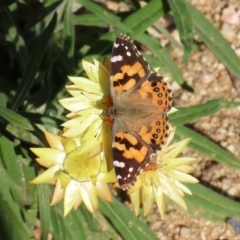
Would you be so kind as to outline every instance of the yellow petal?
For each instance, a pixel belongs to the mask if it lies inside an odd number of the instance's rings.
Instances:
[[[74,210],[78,210],[76,209],[81,205],[82,201],[82,199],[80,195],[79,194],[74,204]]]
[[[39,164],[40,165],[44,167],[49,168],[54,165],[57,164],[52,162],[45,160],[47,159],[37,158],[35,159]]]
[[[91,187],[91,183],[90,181],[86,181],[88,182],[81,183],[80,191],[80,195],[85,205],[89,212],[93,213],[94,211],[94,207],[91,200],[90,195]]]
[[[184,185],[181,183],[177,181],[174,182],[174,183],[178,189],[179,189],[185,193],[191,195],[192,195],[191,191]]]
[[[53,206],[51,205],[56,205],[58,203],[62,200],[64,195],[64,191],[61,187],[61,185],[59,180],[59,178],[56,182],[55,188],[53,194],[50,205]]]
[[[163,219],[164,219],[165,209],[165,198],[161,187],[159,186],[155,188],[154,187],[154,192],[155,198],[160,214],[162,218]]]
[[[64,145],[66,141],[67,140],[63,138],[58,135],[56,135],[52,133],[45,131],[44,130],[44,134],[51,148],[55,148],[57,149],[64,150],[63,145]]]
[[[89,79],[92,80],[92,81],[97,83],[98,82],[98,78],[96,69],[95,65],[92,64],[84,60],[82,60],[82,65]]]
[[[161,168],[165,170],[172,169],[173,169],[180,165],[186,164],[196,160],[195,158],[185,157],[181,158],[177,158],[173,157],[175,158],[166,158],[162,161],[166,164]]]
[[[92,94],[102,94],[99,84],[96,82],[94,82],[86,78],[80,77],[69,77],[69,78],[80,90],[84,92],[88,92]]]
[[[88,100],[90,99],[85,98],[84,100],[77,97],[70,97],[72,98],[67,98],[59,100],[60,103],[63,107],[72,112],[78,112],[87,109],[92,108],[94,107],[91,101]]]
[[[75,141],[75,139],[70,139],[66,142],[65,147],[65,151],[67,154],[71,152],[76,151],[80,148],[80,141]],[[66,155],[65,158],[66,160]]]
[[[168,146],[167,150],[167,154],[173,158],[173,157],[177,157],[182,151],[190,141],[192,139],[185,139],[181,141],[171,145],[172,146]]]
[[[132,187],[127,191],[127,195],[128,193],[129,195],[136,191],[138,191],[142,186],[143,188],[143,184],[141,178],[138,176],[136,181],[133,187]]]
[[[183,199],[176,190],[177,189],[175,185],[167,178],[165,179],[161,179],[162,184],[163,183],[165,188],[163,190],[165,195],[167,196],[175,202],[180,206],[185,209],[187,209],[187,207],[185,201]]]
[[[196,169],[194,167],[187,165],[181,165],[179,166],[178,166],[174,169],[176,170],[187,173],[191,173]]]
[[[154,197],[153,186],[151,185],[145,186],[144,184],[142,191],[143,207],[144,217],[146,217],[150,214],[154,201]]]
[[[198,181],[197,179],[190,175],[176,170],[172,170],[169,172],[173,178],[181,182],[192,183],[197,183]]]
[[[98,201],[96,188],[95,186],[91,184],[90,192],[90,196],[91,200],[94,210],[97,210],[98,208]]]
[[[77,200],[78,194],[79,196],[80,183],[74,180],[72,180],[68,185],[65,190],[64,199],[64,216],[66,216],[72,209],[76,200]]]
[[[97,177],[98,180],[102,182],[105,182],[112,183],[117,181],[115,173],[115,170],[113,169],[108,173],[107,174],[105,173],[100,172]]]
[[[108,202],[112,202],[112,195],[107,183],[102,182],[98,181],[96,187],[97,195],[104,200]]]
[[[64,151],[58,149],[46,148],[30,148],[30,150],[36,154],[38,156],[46,161],[46,165],[58,164],[62,164],[64,160],[65,156],[66,155]]]
[[[100,63],[95,59],[94,58],[94,62],[98,73],[98,77],[99,85],[101,89],[101,91],[105,97],[106,96],[109,95],[110,91],[110,74],[108,70]]]
[[[91,125],[91,122],[96,120],[98,118],[96,117],[92,118],[92,115],[96,115],[94,113],[94,108],[90,108],[92,109],[86,109],[88,110],[84,111],[82,115],[80,117],[79,115],[76,117],[63,123],[62,126],[68,128],[78,128],[76,127],[81,128],[83,128],[82,132],[83,131],[86,129],[85,124],[83,125],[85,126],[81,126],[81,125],[85,120],[88,124],[88,126]],[[89,125],[89,120],[91,121]]]
[[[55,183],[55,181],[61,172],[62,171],[59,165],[55,165],[45,171],[30,182],[32,184],[49,183],[54,181]]]
[[[134,212],[136,216],[139,216],[140,212],[140,203],[141,205],[140,198],[140,191],[136,191],[134,192],[129,195],[130,197],[131,202],[133,207]]]

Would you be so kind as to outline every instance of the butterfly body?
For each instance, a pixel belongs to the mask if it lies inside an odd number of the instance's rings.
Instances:
[[[139,52],[131,39],[124,34],[120,34],[117,38],[114,44],[111,62],[111,75],[110,79],[111,85],[111,89],[112,107],[108,108],[105,113],[109,118],[113,119],[112,137],[113,157],[113,161],[118,181],[121,188],[126,190],[132,186],[140,172],[151,162],[151,156],[156,150],[160,150],[163,143],[167,135],[168,130],[167,117],[166,113],[171,108],[171,92],[168,88],[162,77],[150,70],[148,63]]]

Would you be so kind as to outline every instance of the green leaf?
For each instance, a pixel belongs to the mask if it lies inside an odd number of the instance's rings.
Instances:
[[[157,0],[152,0],[147,4],[143,7],[133,12],[129,12],[129,15],[123,20],[123,24],[124,24],[130,29],[132,29],[132,31],[127,31],[132,38],[136,39],[137,36],[145,31],[147,27],[151,26],[154,22],[156,22],[159,18],[163,16],[164,12],[164,7],[162,3]],[[117,29],[113,32],[109,32],[105,34],[100,38],[106,40],[114,41],[116,37],[121,31],[121,29]],[[141,42],[141,37],[139,41]]]
[[[72,211],[64,218],[62,214],[63,208],[62,203],[57,206],[52,207],[52,222],[54,237],[59,240],[72,239],[76,239],[76,235],[78,239],[84,239],[88,240],[95,239],[118,239],[118,235],[111,226],[102,215],[99,211],[92,214],[87,211],[85,206],[82,204],[78,210]]]
[[[171,74],[173,78],[178,84],[187,89],[190,91],[194,91],[189,86],[185,84],[185,81],[182,75],[180,70],[176,64],[172,61],[169,55],[166,50],[167,49],[161,48],[161,47],[158,40],[154,38],[143,33],[138,36],[137,39],[147,46],[150,50],[154,54],[156,58],[156,63],[157,61],[159,62],[158,65],[159,66],[165,71],[171,73]],[[146,58],[148,57],[145,54]]]
[[[6,108],[0,106],[0,116],[9,122],[19,127],[20,128],[31,131],[32,130],[34,129],[30,121],[22,116],[13,111]]]
[[[240,60],[239,58],[231,47],[230,45],[224,38],[219,31],[219,30],[214,27],[205,17],[202,13],[201,13],[193,6],[190,3],[186,2],[187,5],[192,16],[192,20],[194,25],[194,28],[196,32],[204,42],[214,53],[229,69],[232,73],[234,73],[239,79],[240,77]]]
[[[49,191],[49,187],[45,184],[39,184],[38,186],[37,184],[38,200],[39,212],[41,224],[41,240],[44,240],[48,238],[48,234],[49,232],[51,215],[50,210]]]
[[[2,147],[5,146],[6,138],[0,135],[0,145],[1,149],[0,154],[0,173],[1,177],[0,186],[0,220],[1,228],[0,237],[1,239],[22,240],[30,239],[31,234],[30,230],[26,225],[24,221],[21,216],[21,211],[20,207],[13,199],[11,192],[13,190],[11,187],[12,181],[8,175],[6,169],[3,165],[3,162],[9,161],[9,159],[2,159],[7,156],[3,153],[9,150]],[[15,159],[10,159],[11,162]]]
[[[115,15],[111,13],[105,8],[104,8],[97,4],[92,1],[86,0],[77,0],[77,1],[90,11],[92,12],[109,23],[110,23],[117,28],[124,32],[131,32],[131,29],[129,28],[125,25],[121,23],[121,19]]]
[[[176,128],[176,132],[175,137],[176,137],[180,138],[180,136],[186,138],[191,138],[191,140],[188,146],[201,153],[204,155],[209,157],[213,159],[218,162],[222,163],[230,167],[235,169],[239,169],[240,167],[240,161],[233,155],[232,154],[208,139],[200,134],[184,126],[179,126]]]
[[[183,43],[184,47],[184,63],[187,64],[187,62],[192,50],[193,28],[192,20],[191,17],[191,13],[190,13],[185,0],[168,0],[169,5],[170,5],[173,16],[178,29],[181,41]]]
[[[221,195],[221,194],[217,193],[210,189],[200,184],[185,184],[191,191],[193,195],[194,196],[186,195],[184,197],[187,203],[189,211],[196,215],[200,216],[208,220],[215,221],[220,222],[218,221],[225,222],[227,218],[240,217],[240,203],[233,200]]]
[[[73,59],[74,61],[74,53],[75,39],[74,28],[73,19],[72,6],[73,2],[74,1],[71,0],[67,1],[65,13],[64,17],[63,36],[63,42],[64,50],[66,55],[68,66],[71,73],[73,70],[74,64]]]
[[[111,222],[116,229],[121,235],[124,239],[132,240],[143,239],[152,239],[150,240],[158,239],[155,234],[151,231],[147,225],[139,219],[129,210],[120,202],[115,198],[114,198],[112,203],[110,204],[103,201],[100,201],[100,205],[99,206],[100,210]]]
[[[178,111],[173,113],[169,115],[170,121],[174,126],[177,126],[192,122],[198,120],[199,118],[208,116],[218,112],[219,111],[223,108],[229,108],[236,107],[240,106],[240,102],[231,102],[224,99],[214,99],[216,100],[211,100],[203,104],[199,105],[192,106],[184,108],[178,108]]]
[[[34,173],[33,169],[28,166],[29,163],[24,161],[23,157],[21,157],[22,153],[20,147],[20,141],[16,140],[14,143],[12,142],[4,136],[1,136],[1,143],[0,148],[1,152],[1,156],[7,172],[9,185],[12,191],[13,198],[20,206],[24,206],[29,205],[29,203],[33,201],[34,197],[34,187],[28,183],[29,181],[34,178]],[[16,144],[18,141],[18,145]]]
[[[56,24],[56,14],[55,14],[45,31],[44,31],[40,37],[38,42],[34,48],[32,52],[20,83],[11,104],[11,109],[15,109],[21,104],[25,97],[32,84],[33,83],[38,70],[40,64],[44,53],[46,49],[48,42],[51,36]]]
[[[87,14],[77,15],[79,16],[74,16],[73,21],[74,19],[74,25],[78,25],[89,26],[96,26],[107,25],[108,23],[109,22],[105,19],[101,17],[94,14],[88,13]]]
[[[164,15],[162,3],[160,1],[156,0],[152,0],[147,4],[143,7],[131,13],[128,17],[124,19],[123,23],[130,28],[133,29],[131,34],[129,35],[133,38],[136,38],[139,34],[143,33],[148,27],[153,25],[156,21]]]

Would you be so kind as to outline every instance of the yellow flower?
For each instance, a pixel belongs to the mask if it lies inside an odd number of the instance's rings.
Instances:
[[[78,139],[68,139],[45,131],[46,138],[51,148],[30,148],[39,158],[35,159],[39,164],[48,169],[31,181],[32,184],[48,183],[55,184],[55,188],[51,204],[52,205],[56,204],[64,198],[64,215],[68,214],[72,208],[76,209],[83,201],[89,211],[92,212],[99,207],[97,199],[98,196],[107,201],[111,201],[111,194],[107,184],[109,182],[115,182],[116,178],[114,170],[108,173],[101,149],[98,147],[89,152],[82,153],[81,149],[83,146]]]
[[[77,209],[83,201],[87,209],[91,212],[98,208],[98,196],[107,201],[111,201],[111,194],[107,184],[111,182],[116,182],[116,178],[113,166],[111,141],[112,135],[111,126],[112,122],[103,115],[106,109],[112,106],[110,91],[110,78],[109,73],[110,63],[106,58],[102,64],[95,60],[93,64],[83,61],[83,66],[88,78],[80,77],[72,77],[68,78],[75,84],[66,87],[72,97],[60,100],[60,103],[71,112],[67,116],[70,120],[64,123],[64,131],[61,136],[45,132],[46,138],[51,148],[34,148],[30,149],[40,158],[36,159],[38,163],[48,169],[31,181],[34,184],[46,183],[55,184],[55,187],[51,203],[53,205],[64,199],[64,213],[65,217],[72,209]],[[182,207],[186,209],[186,205],[183,199],[184,193],[191,194],[190,190],[185,187],[181,182],[187,182],[194,183],[198,180],[187,174],[193,170],[187,164],[195,158],[179,157],[183,149],[188,144],[189,138],[178,143],[168,146],[174,135],[174,130],[171,128],[171,134],[162,150],[152,155],[152,161],[137,178],[137,182],[128,192],[134,208],[135,214],[139,215],[140,204],[143,203],[144,217],[149,214],[154,202],[156,202],[163,218],[165,207],[165,197],[170,198]]]
[[[67,138],[73,138],[80,137],[82,142],[86,144],[80,149],[81,153],[88,152],[99,145],[102,148],[108,165],[108,171],[113,168],[112,160],[111,141],[111,128],[106,121],[103,121],[102,112],[111,104],[110,91],[110,72],[109,74],[110,64],[109,60],[104,59],[103,65],[96,60],[94,60],[94,64],[92,64],[83,60],[82,63],[88,78],[80,77],[68,77],[75,84],[66,87],[68,91],[73,97],[60,100],[60,103],[71,112],[71,113],[66,116],[71,119],[63,124],[65,128],[63,136]]]
[[[180,206],[185,209],[187,209],[186,203],[183,199],[185,193],[192,195],[190,190],[182,184],[182,182],[191,183],[196,183],[199,181],[187,173],[193,172],[193,167],[186,165],[196,159],[189,157],[179,157],[182,151],[188,143],[189,143],[190,139],[186,139],[172,145],[169,144],[173,138],[175,130],[171,128],[169,137],[164,147],[153,156],[153,159],[149,166],[143,170],[143,172],[138,176],[137,181],[134,186],[130,189],[128,191],[136,216],[139,216],[140,206],[141,202],[143,206],[143,211],[144,217],[148,216],[151,210],[153,203],[156,202],[160,212],[162,218],[164,218],[165,206],[165,201],[166,197],[171,199]]]

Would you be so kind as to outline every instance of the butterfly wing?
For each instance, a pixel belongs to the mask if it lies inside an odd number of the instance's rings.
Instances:
[[[114,43],[111,62],[111,93],[113,104],[112,112],[114,120],[113,131],[113,161],[119,184],[122,189],[126,190],[132,186],[140,172],[150,163],[151,155],[155,150],[159,150],[167,135],[168,126],[166,112],[170,109],[171,99],[171,92],[167,87],[161,76],[151,71],[147,62],[137,49],[132,40],[124,34],[120,34]]]
[[[119,184],[123,190],[129,189],[134,183],[141,170],[145,168],[149,163],[148,159],[150,159],[152,151],[149,147],[138,135],[131,131],[127,132],[124,132],[119,129],[116,129],[113,144],[113,162]]]
[[[133,42],[128,36],[124,34],[120,34],[117,38],[114,44],[112,53],[110,77],[111,81],[111,93],[112,99],[114,104],[120,95],[127,92],[128,96],[148,77],[150,73],[150,69],[148,64],[145,59],[137,49]]]

